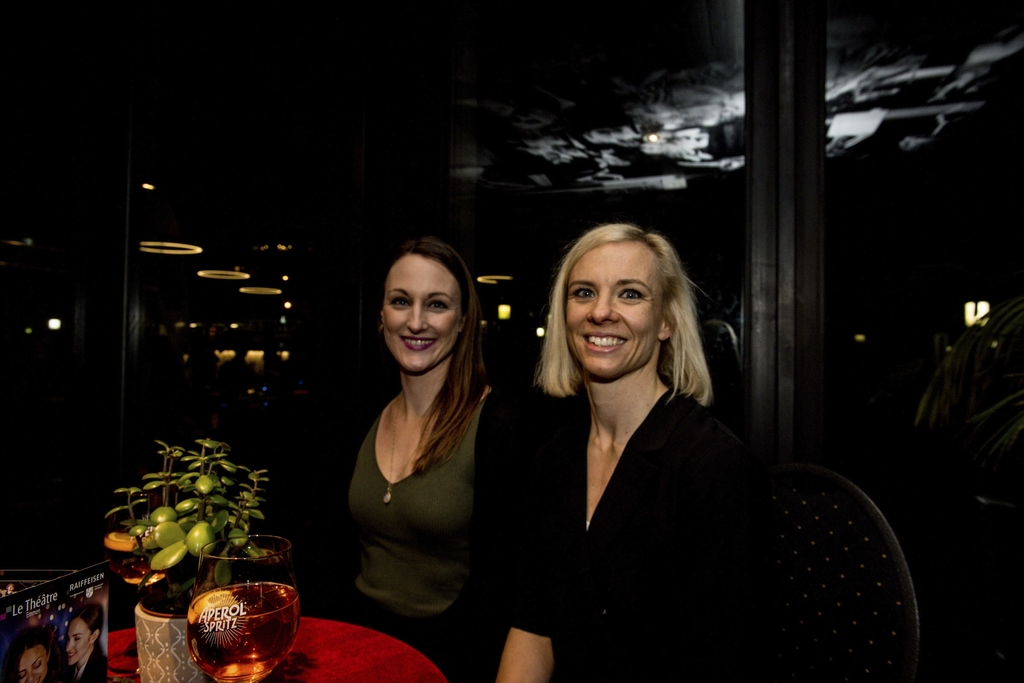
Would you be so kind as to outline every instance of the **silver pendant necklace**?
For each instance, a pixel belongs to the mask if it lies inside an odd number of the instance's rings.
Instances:
[[[384,504],[386,505],[390,503],[392,499],[392,489],[393,485],[390,480],[393,479],[393,467],[395,447],[395,443],[397,439],[396,429],[397,421],[393,419],[391,447],[390,452],[388,480],[387,487],[382,499]]]

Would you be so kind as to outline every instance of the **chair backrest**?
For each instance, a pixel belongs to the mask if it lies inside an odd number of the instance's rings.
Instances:
[[[775,648],[772,681],[887,681],[911,683],[917,672],[919,637],[917,604],[911,579],[900,545],[883,515],[866,494],[848,480],[825,468],[809,464],[777,465],[771,472],[775,535],[771,560],[776,595],[769,623]]]

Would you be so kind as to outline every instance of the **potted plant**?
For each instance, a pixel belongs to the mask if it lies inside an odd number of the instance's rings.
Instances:
[[[214,540],[229,540],[238,547],[246,546],[252,520],[264,518],[260,508],[267,470],[253,470],[228,460],[231,448],[225,443],[207,439],[198,439],[198,450],[191,450],[157,441],[162,459],[162,470],[143,475],[143,485],[115,489],[115,498],[123,497],[124,502],[109,511],[107,517],[119,517],[122,538],[130,541],[132,555],[148,562],[148,571],[139,584],[139,602],[135,609],[140,668],[143,683],[203,681],[207,679],[192,663],[186,647],[185,621],[201,548]],[[159,661],[155,658],[157,651],[168,655],[168,661]],[[147,652],[147,644],[155,645],[155,652]]]
[[[933,429],[951,429],[961,447],[976,461],[983,471],[994,472],[1011,470],[1019,476],[1024,454],[1020,437],[1024,432],[1024,297],[1015,297],[994,306],[988,314],[966,330],[945,354],[920,402],[915,424]]]

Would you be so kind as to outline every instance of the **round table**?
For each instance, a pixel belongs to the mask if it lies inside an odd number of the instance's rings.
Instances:
[[[265,679],[266,683],[330,683],[336,681],[351,683],[375,682],[447,683],[446,679],[433,663],[412,647],[385,634],[356,625],[317,618],[302,617],[294,646],[287,659]],[[137,664],[132,662],[134,652],[128,652],[134,643],[135,633],[134,628],[110,632],[108,639],[108,660],[112,671],[136,668]]]

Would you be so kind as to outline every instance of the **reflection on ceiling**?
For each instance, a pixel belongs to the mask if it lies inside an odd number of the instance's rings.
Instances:
[[[998,3],[982,2],[954,17],[924,15],[900,18],[894,15],[889,22],[854,12],[833,17],[829,24],[826,88],[826,155],[833,157],[913,153],[938,146],[975,126],[973,115],[986,106],[1001,106],[1005,94],[1018,88],[1021,79],[1024,36],[1021,11],[989,7]]]
[[[732,172],[744,166],[744,76],[741,57],[678,69],[664,52],[651,51],[619,61],[609,58],[610,47],[599,40],[584,44],[578,36],[562,53],[547,46],[548,52],[517,67],[508,60],[501,63],[490,80],[482,66],[479,97],[457,102],[476,113],[477,163],[456,170],[482,187],[509,192],[567,192],[683,189],[695,178]],[[918,12],[912,8],[868,15],[865,2],[831,2],[828,35],[825,132],[828,157],[916,153],[939,145],[976,125],[973,115],[1020,85],[1024,31],[1019,10],[1009,11],[988,1],[952,17],[931,10]]]
[[[526,87],[479,100],[478,138],[488,162],[476,169],[479,184],[507,190],[582,191],[597,189],[647,189],[670,190],[686,188],[689,176],[733,170],[743,165],[743,124],[745,109],[742,65],[717,63],[699,68],[678,70],[654,69],[640,80],[630,81],[617,75],[580,84],[569,79],[561,88]]]
[[[474,85],[456,93],[456,121],[472,120],[473,130],[458,132],[475,142],[477,154],[457,162],[456,172],[484,187],[510,192],[567,192],[683,189],[694,177],[742,167],[744,146],[743,0],[681,0],[647,3],[639,14],[630,10],[617,13],[592,7],[563,8],[543,0],[522,0],[513,9],[479,8],[477,62],[464,80]]]

